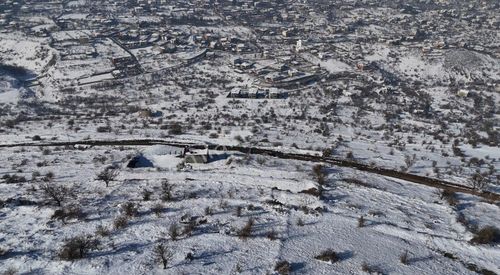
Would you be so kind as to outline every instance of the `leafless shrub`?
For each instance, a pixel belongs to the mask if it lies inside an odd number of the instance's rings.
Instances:
[[[477,232],[476,232],[474,236],[470,241],[471,243],[476,244],[492,244],[500,242],[500,230],[492,226],[485,226]]]
[[[288,261],[284,260],[277,262],[274,269],[278,274],[283,275],[287,275],[291,273],[291,265]]]
[[[183,129],[181,125],[178,123],[176,122],[171,125],[170,124],[170,129],[168,130],[168,134],[171,135],[179,135],[183,133]]]
[[[115,229],[121,229],[126,227],[128,223],[129,219],[129,217],[124,215],[117,217],[113,222]]]
[[[239,230],[238,235],[239,238],[245,240],[250,237],[251,237],[253,230],[254,222],[253,218],[249,218],[249,219],[243,228]]]
[[[128,217],[136,217],[139,212],[139,207],[134,203],[129,201],[121,206],[122,210],[123,213]]]
[[[7,184],[22,183],[27,181],[25,177],[23,176],[19,176],[15,174],[12,175],[6,174],[2,176],[2,178],[5,182]]]
[[[43,179],[43,181],[48,182],[53,181],[53,180],[55,176],[54,172],[50,171],[49,172],[48,171]]]
[[[266,158],[260,156],[256,158],[257,163],[262,166],[263,165],[266,163]]]
[[[96,234],[103,237],[109,236],[111,232],[110,231],[108,227],[101,225],[99,225],[96,229]]]
[[[167,267],[174,255],[173,251],[165,244],[163,243],[158,243],[160,244],[156,245],[153,251],[155,258],[163,265],[163,269],[167,269]]]
[[[242,269],[241,263],[238,262],[238,264],[237,262],[234,268],[234,271],[237,273],[242,273],[243,270]]]
[[[354,160],[354,155],[352,151],[349,151],[346,155],[346,159],[348,160],[352,160],[350,161]]]
[[[213,213],[212,209],[208,206],[207,206],[204,211],[206,216],[212,215]]]
[[[56,205],[60,207],[64,201],[65,201],[70,198],[75,198],[76,196],[72,188],[69,188],[65,186],[51,183],[44,183],[40,185],[40,189],[43,193],[43,196],[47,199],[52,201],[57,204]]]
[[[241,217],[243,207],[241,206],[237,206],[236,209],[236,213],[235,213],[237,217]]]
[[[305,224],[302,218],[299,218],[297,221],[297,225],[300,226],[304,226]]]
[[[477,172],[471,177],[471,181],[472,187],[474,190],[484,190],[486,189],[488,185],[488,181],[487,176],[480,173],[481,172]]]
[[[151,210],[152,210],[153,213],[156,214],[157,217],[160,217],[162,213],[164,208],[163,204],[159,203],[158,203],[154,205]]]
[[[380,267],[373,265],[367,264],[365,261],[362,265],[362,270],[370,274],[383,274],[383,272],[380,268]]]
[[[13,275],[18,274],[18,270],[17,269],[13,267],[10,267],[1,274],[3,275]]]
[[[108,187],[110,182],[114,181],[117,177],[119,173],[119,171],[118,170],[111,167],[108,167],[102,171],[98,174],[97,175],[97,180],[100,180],[106,183],[106,187]]]
[[[416,160],[416,156],[414,153],[412,156],[406,155],[405,158],[405,165],[402,170],[406,172],[407,171],[415,164]]]
[[[219,205],[220,208],[222,209],[226,209],[228,206],[228,202],[224,200],[220,200]]]
[[[358,219],[358,227],[360,227],[360,228],[365,226],[365,220],[364,216],[360,216]]]
[[[2,274],[3,275],[14,275],[18,274],[18,270],[17,269],[13,267],[10,267],[6,269]]]
[[[323,165],[318,164],[318,165],[313,166],[313,173],[315,178],[319,185],[323,185],[325,184],[326,174],[325,170],[323,166]]]
[[[176,240],[178,239],[179,235],[178,225],[175,223],[173,223],[169,228],[169,235],[171,239],[175,241]]]
[[[237,135],[233,138],[240,143],[243,143],[244,141],[244,139],[239,135]]]
[[[168,182],[168,180],[164,180],[162,183],[161,192],[161,199],[164,201],[171,201],[173,198],[172,191],[173,193],[174,185]]]
[[[68,239],[61,248],[59,255],[60,259],[65,260],[75,260],[85,258],[91,250],[96,250],[100,242],[96,239],[95,239],[90,236],[81,236]]]
[[[144,201],[149,201],[151,198],[151,196],[153,192],[149,190],[145,189],[142,192],[142,196]]]
[[[40,172],[38,171],[34,171],[32,174],[32,179],[33,181],[37,179],[37,178],[41,176]]]
[[[196,229],[197,225],[197,223],[195,219],[191,219],[184,227],[182,233],[187,236],[191,236],[193,231]]]
[[[339,261],[339,257],[335,251],[331,249],[327,249],[317,256],[314,258],[316,259],[327,262],[333,263]]]
[[[456,193],[448,189],[443,189],[441,193],[441,194],[440,198],[446,200],[450,206],[456,206],[458,203],[458,201],[456,197]]]
[[[271,229],[268,233],[267,231],[266,237],[270,240],[274,240],[278,239],[278,235],[274,229]]]
[[[407,250],[405,250],[400,256],[400,262],[405,265],[407,265],[409,262],[409,255]]]
[[[51,219],[61,220],[65,224],[67,220],[74,219],[82,219],[86,216],[79,205],[71,205],[62,209],[57,209],[52,216]]]

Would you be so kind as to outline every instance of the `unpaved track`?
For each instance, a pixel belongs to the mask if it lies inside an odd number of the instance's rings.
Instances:
[[[164,145],[177,146],[181,147],[188,146],[195,149],[202,149],[207,148],[211,150],[216,150],[235,151],[247,154],[261,155],[265,155],[282,159],[287,159],[325,163],[336,166],[347,167],[366,172],[381,175],[391,178],[403,180],[414,183],[442,189],[447,189],[451,191],[471,194],[482,197],[491,201],[500,201],[500,194],[488,192],[478,192],[470,187],[454,183],[436,179],[373,166],[358,162],[330,157],[324,157],[315,155],[296,153],[290,153],[272,149],[242,146],[236,146],[213,144],[208,145],[196,143],[170,141],[155,139],[135,139],[131,140],[87,140],[68,142],[39,142],[8,144],[0,144],[0,148],[19,147],[24,147],[73,146],[77,145],[100,146],[141,146]]]

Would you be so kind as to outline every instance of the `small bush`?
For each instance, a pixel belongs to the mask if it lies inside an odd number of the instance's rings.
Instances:
[[[96,128],[96,131],[99,133],[104,133],[111,132],[112,130],[112,128],[108,126],[100,126]]]
[[[72,188],[71,188],[61,185],[49,183],[45,183],[40,185],[40,190],[42,191],[45,198],[54,202],[57,206],[61,206],[63,202],[70,198],[75,198],[76,196]]]
[[[96,234],[103,237],[109,236],[111,233],[108,227],[101,225],[99,225],[96,230]]]
[[[172,224],[169,228],[169,234],[172,240],[177,240],[179,236],[179,232],[178,227],[176,223]]]
[[[149,190],[145,189],[142,192],[142,196],[144,201],[149,201],[151,198],[151,196],[153,192]]]
[[[122,216],[117,217],[113,222],[115,229],[121,229],[126,227],[128,223],[129,219],[128,216],[126,216],[122,215]]]
[[[288,261],[284,260],[277,262],[274,269],[278,274],[282,275],[286,275],[290,274],[291,270],[291,265]]]
[[[110,182],[114,181],[117,177],[119,173],[119,171],[118,170],[111,167],[108,167],[102,171],[98,174],[97,175],[97,180],[101,180],[101,181],[105,182],[106,187],[108,187]]]
[[[380,267],[374,265],[370,265],[365,262],[362,265],[362,270],[365,272],[372,274],[384,274]]]
[[[171,260],[173,258],[174,254],[171,249],[169,249],[167,245],[163,243],[161,243],[156,246],[155,247],[153,252],[155,257],[158,261],[160,261],[163,266],[163,269],[167,269],[168,264]]]
[[[160,217],[162,213],[164,208],[163,204],[159,203],[158,203],[154,205],[151,210],[152,210],[152,212],[156,214],[156,216]]]
[[[129,217],[133,217],[137,216],[138,212],[138,206],[134,203],[132,202],[128,202],[123,205],[122,206],[122,210],[125,215]]]
[[[297,225],[300,226],[304,226],[305,224],[303,220],[301,219],[303,218],[299,218],[297,221]]]
[[[500,242],[500,230],[492,226],[486,226],[479,230],[470,241],[471,243],[476,244],[492,244]]]
[[[35,170],[32,174],[32,179],[33,181],[37,179],[37,178],[41,176],[40,172],[36,171]]]
[[[51,219],[61,220],[65,224],[67,220],[76,219],[80,220],[84,218],[85,218],[85,214],[78,205],[71,205],[71,206],[60,209],[55,210],[54,214],[52,215]]]
[[[274,240],[278,239],[278,236],[275,230],[274,229],[270,229],[272,230],[270,231],[266,234],[266,237],[270,240]]]
[[[346,155],[346,159],[350,160],[354,160],[354,155],[352,151],[349,151]]]
[[[204,211],[206,216],[212,215],[213,213],[212,209],[208,206],[207,206]]]
[[[323,165],[318,164],[314,166],[313,167],[313,173],[315,178],[319,185],[321,185],[325,184],[327,174]]]
[[[27,181],[25,177],[23,176],[5,174],[2,178],[7,184],[22,183]]]
[[[235,213],[237,217],[241,217],[243,207],[241,206],[237,206],[236,211],[236,213]]]
[[[195,219],[192,219],[184,226],[183,231],[182,233],[187,236],[191,236],[193,231],[196,229],[197,225],[197,223]]]
[[[364,216],[360,216],[358,219],[358,227],[364,227],[366,222],[365,221]]]
[[[13,267],[10,267],[1,274],[3,275],[13,275],[18,274],[18,270],[17,269]]]
[[[333,263],[338,261],[339,259],[339,258],[336,252],[331,249],[329,249],[322,252],[322,253],[315,257],[315,259],[316,259],[327,262]]]
[[[91,250],[96,250],[100,242],[96,239],[95,239],[90,236],[82,236],[78,237],[75,237],[71,239],[67,240],[61,248],[59,255],[60,259],[65,260],[75,260],[85,258]]]
[[[183,133],[183,129],[181,125],[179,123],[175,123],[171,125],[169,131],[168,129],[168,134],[171,135],[181,135]]]
[[[172,192],[173,192],[174,185],[169,183],[168,180],[164,180],[162,183],[161,192],[161,199],[164,201],[171,201],[173,198]]]
[[[251,218],[250,218],[245,225],[238,233],[238,237],[241,239],[245,240],[250,237],[251,237],[253,230],[254,220]]]
[[[451,206],[455,206],[458,204],[458,200],[456,198],[456,193],[452,191],[447,189],[443,189],[440,196],[441,199],[445,199],[448,203]]]
[[[52,181],[55,177],[55,176],[54,172],[50,171],[48,172],[47,172],[44,178],[44,181]]]
[[[408,251],[406,251],[400,255],[400,262],[405,265],[407,265],[409,262],[409,256]]]

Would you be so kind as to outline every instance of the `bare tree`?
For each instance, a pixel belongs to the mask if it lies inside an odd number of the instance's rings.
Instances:
[[[472,188],[475,190],[483,190],[487,187],[488,183],[487,178],[482,174],[478,171],[476,171],[474,175],[471,178]]]
[[[107,167],[106,169],[102,171],[97,175],[97,179],[105,182],[106,186],[107,187],[108,187],[110,182],[114,180],[115,180],[119,173],[119,171],[118,170],[111,167]]]
[[[405,155],[405,166],[402,167],[404,172],[407,172],[416,162],[416,156],[415,154],[411,155],[413,156]]]
[[[66,241],[62,247],[59,253],[59,257],[64,260],[73,260],[85,258],[88,254],[90,250],[94,250],[98,248],[99,244],[98,240],[93,238],[90,236],[78,236],[80,237],[75,237]]]
[[[326,172],[324,166],[320,164],[313,166],[313,173],[315,178],[320,186],[324,184],[325,184],[326,178]]]
[[[254,219],[250,217],[248,221],[243,228],[239,230],[238,235],[241,239],[245,240],[250,237],[251,237],[253,231],[253,227],[255,223]]]
[[[173,257],[174,254],[171,250],[166,244],[162,243],[161,243],[156,246],[155,245],[154,252],[155,258],[161,262],[163,266],[163,269],[167,269],[167,266]]]
[[[71,197],[75,198],[76,197],[72,189],[65,186],[51,183],[44,183],[40,185],[40,190],[42,190],[44,196],[48,199],[53,201],[60,207],[64,201]]]
[[[167,179],[166,179],[162,182],[161,193],[162,191],[161,197],[163,201],[171,201],[173,197],[172,193],[174,188],[174,185],[170,183],[169,183]]]

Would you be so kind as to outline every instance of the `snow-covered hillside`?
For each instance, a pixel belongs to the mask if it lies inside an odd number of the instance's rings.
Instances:
[[[361,274],[365,272],[379,272],[385,274],[474,274],[474,269],[499,272],[500,249],[495,244],[471,244],[471,240],[478,229],[497,224],[500,211],[499,206],[470,195],[444,194],[437,189],[394,180],[345,168],[322,166],[311,163],[229,152],[211,152],[219,160],[206,164],[180,164],[182,160],[157,147],[98,147],[85,149],[20,147],[2,150],[0,192],[2,271],[12,269],[22,272],[60,274],[74,273],[97,274],[186,274],[260,274],[273,273],[278,262],[287,260],[293,272],[315,274]],[[64,245],[72,238],[83,236],[100,242],[81,259],[72,261],[61,259]],[[127,168],[128,161],[140,152],[154,164],[152,168]],[[111,164],[119,174],[107,187],[103,181],[97,180],[97,174]],[[66,217],[57,212],[57,202],[47,194],[46,185],[60,188],[62,209],[68,212]],[[163,243],[172,254],[165,271],[155,252],[157,245]],[[336,260],[331,263],[314,258],[330,248],[336,253]],[[249,220],[253,222],[248,231],[243,231]],[[323,189],[319,197],[311,190]]]

